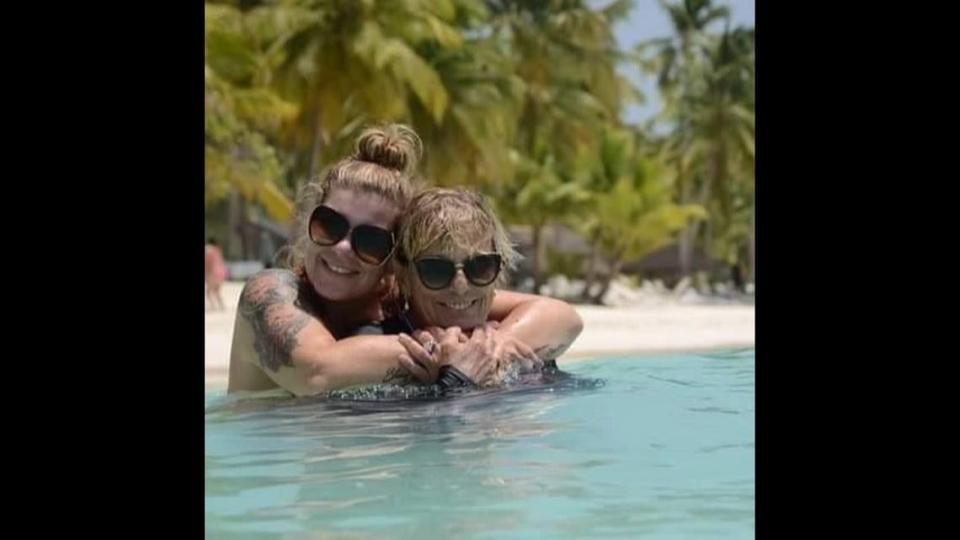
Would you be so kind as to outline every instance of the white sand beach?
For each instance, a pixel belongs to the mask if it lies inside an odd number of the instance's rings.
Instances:
[[[584,330],[566,354],[557,361],[560,366],[570,362],[616,354],[634,353],[643,354],[682,352],[729,348],[752,347],[755,342],[755,309],[753,305],[688,305],[668,303],[663,305],[649,305],[625,307],[610,307],[578,304],[576,308],[584,321]],[[222,289],[226,310],[221,312],[207,311],[205,315],[205,369],[207,390],[225,389],[236,306],[243,282],[227,282]]]

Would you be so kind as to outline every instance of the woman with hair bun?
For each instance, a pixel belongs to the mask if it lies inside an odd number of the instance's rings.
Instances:
[[[296,395],[308,395],[365,384],[388,383],[404,384],[415,383],[431,384],[439,381],[438,365],[414,360],[391,327],[396,324],[399,308],[397,284],[388,264],[396,250],[396,227],[416,190],[414,173],[423,151],[421,140],[411,128],[397,124],[365,130],[357,140],[354,153],[336,163],[305,186],[297,198],[299,234],[283,255],[280,268],[264,270],[248,280],[240,296],[231,351],[228,392],[266,390],[281,387]],[[448,358],[447,362],[465,373],[477,373],[481,364],[500,365],[516,361],[528,362],[536,356],[532,349],[508,331],[493,331],[486,353]],[[524,301],[490,310],[513,326],[527,328],[540,322],[555,325],[559,301],[526,294]],[[580,319],[566,304],[567,317],[579,333]]]

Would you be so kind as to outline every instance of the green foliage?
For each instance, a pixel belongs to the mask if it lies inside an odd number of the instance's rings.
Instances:
[[[674,34],[650,41],[629,52],[618,49],[612,24],[626,17],[634,2],[627,0],[597,3],[586,0],[270,0],[257,2],[206,2],[205,202],[212,207],[233,191],[258,204],[280,222],[292,219],[292,191],[328,164],[350,152],[357,133],[369,124],[398,121],[411,124],[425,142],[423,176],[431,184],[476,186],[492,196],[504,222],[540,228],[555,222],[573,226],[598,246],[610,263],[639,257],[676,240],[677,233],[691,227],[701,244],[722,260],[742,263],[753,233],[755,133],[754,100],[754,30],[728,27],[729,10],[709,0],[661,2],[674,27]],[[619,64],[632,61],[657,80],[664,107],[656,121],[669,129],[667,136],[654,136],[651,127],[625,127],[620,120],[625,106],[645,98],[618,70]],[[543,272],[576,267],[573,260],[541,248]]]

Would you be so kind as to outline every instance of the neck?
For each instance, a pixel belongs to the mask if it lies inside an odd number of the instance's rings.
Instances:
[[[424,328],[427,326],[424,320],[419,314],[412,306],[408,306],[407,310],[404,311],[404,315],[408,320],[411,325],[415,328]]]
[[[375,294],[371,294],[360,298],[338,301],[323,299],[323,309],[325,313],[334,314],[338,323],[346,327],[350,327],[373,320],[379,320],[383,318],[379,295]]]
[[[378,293],[375,291],[368,295],[358,298],[338,301],[324,298],[319,295],[305,274],[300,273],[300,292],[299,296],[301,305],[323,321],[335,335],[342,335],[358,325],[381,320],[383,316]]]

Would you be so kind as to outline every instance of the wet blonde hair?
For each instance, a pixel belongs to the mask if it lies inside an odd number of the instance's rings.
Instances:
[[[415,171],[423,152],[422,141],[412,129],[403,124],[392,124],[366,129],[357,139],[354,153],[331,166],[302,187],[297,196],[297,232],[290,246],[277,254],[277,264],[302,272],[304,255],[310,242],[307,232],[308,221],[312,213],[334,190],[347,189],[360,193],[373,194],[392,202],[402,212],[412,197],[417,183]]]
[[[515,268],[520,256],[510,242],[505,229],[484,197],[475,191],[463,188],[427,188],[414,196],[400,220],[397,237],[397,252],[393,262],[394,272],[398,278],[400,289],[404,296],[409,296],[412,290],[412,280],[416,279],[412,262],[431,247],[455,247],[463,249],[471,248],[479,235],[486,233],[492,238],[492,250],[501,256],[504,267],[495,283],[496,287],[503,285],[507,281],[506,270]]]

